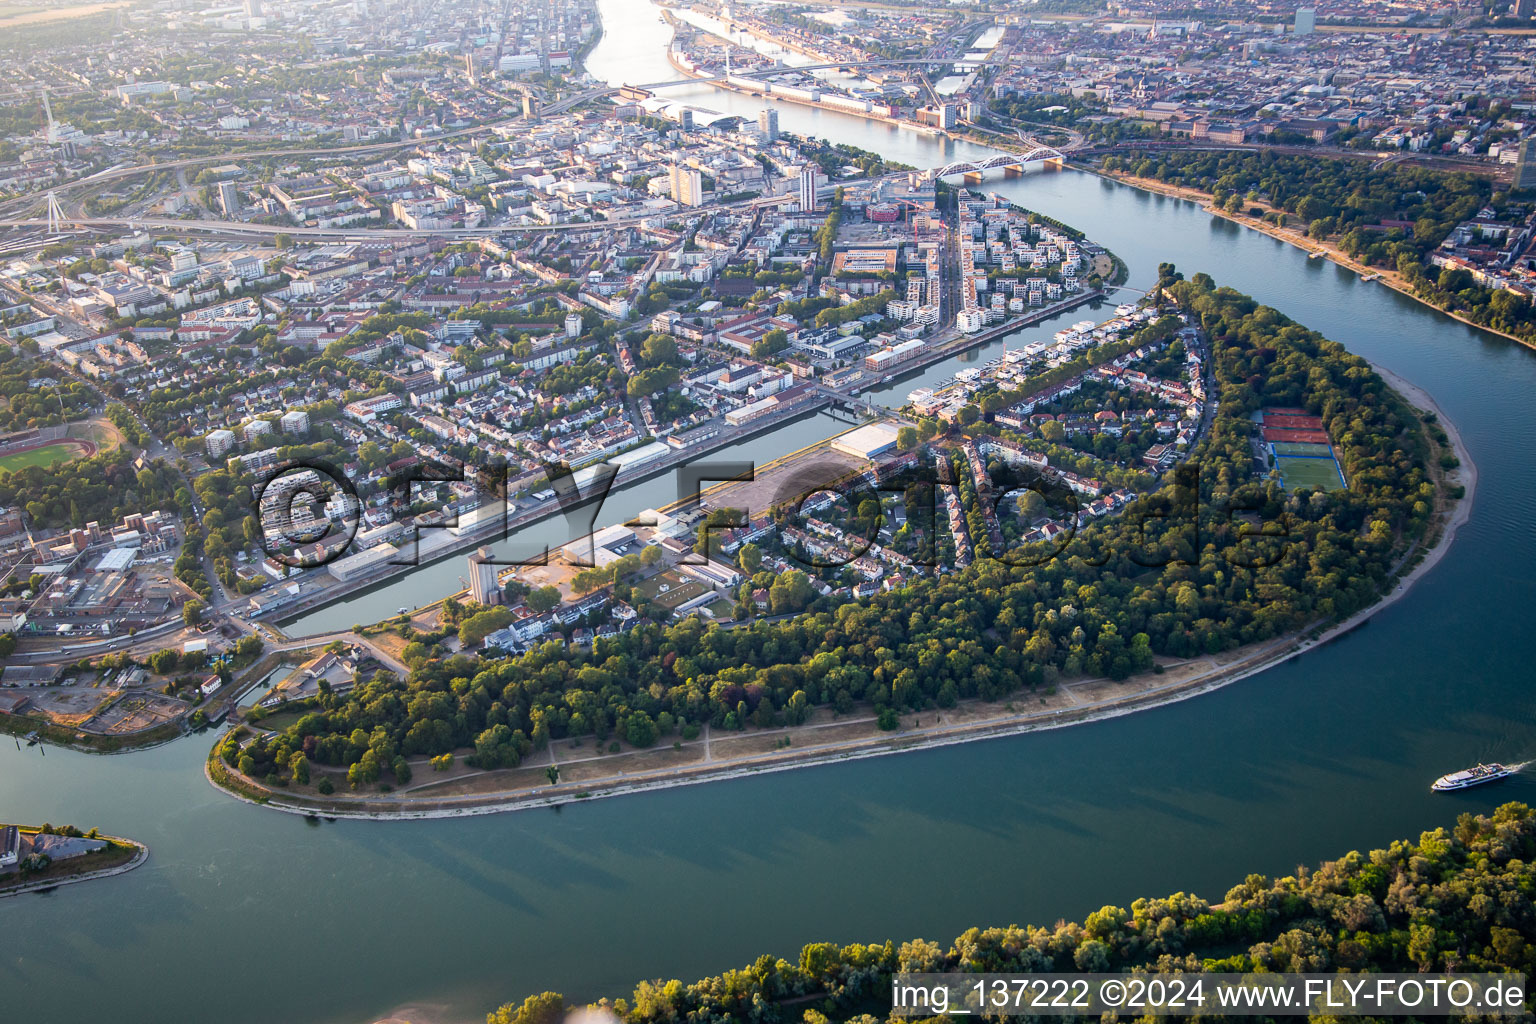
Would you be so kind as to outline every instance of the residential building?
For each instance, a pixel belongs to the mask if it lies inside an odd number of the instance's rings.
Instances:
[[[819,186],[820,173],[818,168],[813,164],[807,164],[800,173],[798,182],[799,202],[802,211],[813,211],[817,209],[818,203],[817,191]]]
[[[225,429],[217,429],[208,433],[206,437],[206,444],[209,455],[215,457],[223,455],[233,448],[237,436],[232,431]]]
[[[702,175],[697,169],[679,165],[672,165],[668,170],[671,198],[682,206],[698,206],[703,204],[703,192]]]
[[[221,212],[227,216],[234,216],[240,211],[240,204],[238,192],[235,184],[229,181],[219,182],[217,189],[217,197]]]
[[[1536,136],[1520,141],[1514,179],[1514,187],[1518,189],[1527,189],[1536,188]],[[1536,4],[1536,0],[1528,0],[1528,3]]]

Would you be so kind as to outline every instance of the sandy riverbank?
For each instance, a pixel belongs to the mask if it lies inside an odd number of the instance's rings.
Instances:
[[[1464,486],[1462,499],[1441,498],[1427,549],[1410,548],[1399,561],[1399,575],[1377,602],[1344,621],[1216,655],[1182,661],[1161,661],[1162,671],[1115,683],[1105,679],[1073,680],[1041,694],[1020,694],[1002,705],[970,700],[953,709],[904,715],[896,732],[879,732],[872,716],[838,719],[821,709],[809,724],[794,728],[711,735],[672,747],[605,755],[572,755],[570,746],[542,751],[519,768],[497,772],[462,771],[442,779],[418,772],[419,783],[405,790],[356,800],[302,796],[268,789],[246,778],[241,783],[264,795],[261,801],[221,786],[205,764],[208,781],[237,799],[290,813],[340,818],[390,820],[471,816],[542,807],[735,778],[1079,725],[1155,708],[1214,691],[1278,665],[1348,633],[1400,599],[1439,562],[1470,515],[1478,479],[1476,468],[1458,432],[1426,392],[1382,367],[1376,369],[1389,384],[1420,410],[1434,413],[1461,465],[1443,474],[1442,487]],[[544,773],[552,762],[559,767],[561,782],[550,786]]]
[[[1126,185],[1154,193],[1197,203],[1208,212],[1311,253],[1321,253],[1331,262],[1364,276],[1375,275],[1376,281],[1435,311],[1476,329],[1500,336],[1529,348],[1536,348],[1536,342],[1474,322],[1462,314],[1436,306],[1417,294],[1395,269],[1372,267],[1350,257],[1331,242],[1315,240],[1296,230],[1279,227],[1243,213],[1232,213],[1216,206],[1208,193],[1190,187],[1171,185],[1160,181],[1079,164],[1077,168]]]

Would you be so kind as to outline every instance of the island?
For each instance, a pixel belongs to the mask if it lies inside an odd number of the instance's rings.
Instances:
[[[585,545],[613,556],[534,590],[518,579],[484,605],[446,605],[428,630],[418,618],[390,622],[409,676],[378,672],[344,691],[327,685],[224,733],[207,758],[208,778],[234,795],[293,813],[390,818],[472,814],[565,802],[1088,721],[1198,694],[1269,667],[1358,626],[1435,564],[1466,513],[1476,476],[1450,426],[1431,408],[1417,408],[1361,359],[1251,298],[1165,264],[1153,293],[1100,328],[1065,331],[1068,350],[998,361],[950,387],[914,397],[913,425],[858,429],[830,447],[840,457],[821,475],[727,483],[710,492],[679,534],[663,525],[604,528]],[[518,632],[579,574],[592,592],[647,613],[631,627],[577,647]],[[741,620],[667,619],[694,599],[731,601],[747,607]]]
[[[143,864],[149,856],[148,847],[134,840],[102,835],[96,828],[84,833],[73,826],[55,827],[48,823],[38,827],[0,823],[0,897],[51,889],[58,886],[123,874]]]

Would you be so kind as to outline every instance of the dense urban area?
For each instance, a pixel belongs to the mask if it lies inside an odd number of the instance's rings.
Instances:
[[[1220,266],[1128,265],[1123,253],[998,184],[1075,169],[1186,200],[1486,330],[1536,346],[1536,1],[1268,3],[1168,0],[822,4],[675,0],[645,7],[668,36],[665,79],[613,82],[586,63],[609,29],[595,0],[174,3],[0,7],[0,730],[31,745],[112,754],[206,732],[204,775],[226,795],[309,819],[445,817],[526,808],[1070,724],[1199,694],[1343,636],[1435,563],[1463,520],[1477,479],[1455,430],[1421,394],[1287,312],[1229,286]],[[1218,903],[1179,893],[1047,928],[971,929],[952,943],[817,944],[697,983],[653,982],[602,1006],[621,1020],[884,1020],[891,974],[910,971],[1530,970],[1532,812],[1514,803],[1419,838],[1275,880],[1252,874]],[[69,826],[0,824],[0,896],[129,871],[149,857],[143,844]],[[949,164],[922,167],[783,125],[799,110],[860,119],[963,147]],[[300,624],[448,562],[459,576],[335,629]],[[669,475],[678,495],[633,515],[604,508],[611,489]],[[490,1024],[555,1024],[568,1004],[550,991],[490,1013]],[[792,423],[821,430],[803,447],[744,463],[739,446]],[[708,95],[752,100],[752,115],[712,109]]]
[[[0,529],[10,538],[2,596],[7,648],[0,711],[109,747],[222,718],[250,682],[307,653],[266,706],[475,651],[525,655],[553,639],[580,649],[690,618],[731,628],[839,602],[868,600],[1122,515],[1202,445],[1216,416],[1211,341],[1192,312],[1133,300],[884,406],[862,394],[949,355],[1082,305],[1114,303],[1124,264],[1073,228],[988,193],[986,181],[1092,160],[1106,173],[1191,188],[1225,211],[1378,266],[1424,298],[1510,333],[1529,334],[1530,241],[1527,38],[1481,10],[1116,8],[1094,14],[903,8],[668,7],[673,82],[604,84],[582,66],[603,30],[590,4],[326,10],[253,2],[236,10],[125,9],[85,22],[72,45],[13,49],[4,156],[6,394]],[[727,483],[620,525],[602,519],[601,496],[614,483],[677,469],[755,433],[821,409],[859,425],[746,484]],[[1006,146],[996,158],[921,170],[779,127],[781,104],[817,106]],[[1346,490],[1352,477],[1314,395],[1252,411],[1254,474],[1290,489]],[[295,641],[277,623],[433,561],[469,552],[461,593],[379,627]],[[667,99],[667,87],[703,79],[767,102],[754,119]],[[588,528],[533,560],[494,549],[519,528],[555,514]],[[1036,660],[1069,676],[1110,666],[1084,650]]]

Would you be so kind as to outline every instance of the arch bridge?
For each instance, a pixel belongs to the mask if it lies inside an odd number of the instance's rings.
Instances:
[[[1058,150],[1052,147],[1038,146],[1022,154],[1002,154],[979,161],[960,161],[929,170],[926,175],[930,180],[957,174],[981,174],[996,168],[1024,170],[1029,163],[1060,164],[1066,157]]]

